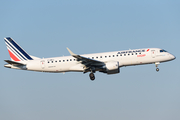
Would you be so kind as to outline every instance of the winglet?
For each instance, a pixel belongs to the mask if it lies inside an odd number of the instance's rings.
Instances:
[[[76,56],[76,54],[74,54],[67,46],[67,49],[72,56]]]

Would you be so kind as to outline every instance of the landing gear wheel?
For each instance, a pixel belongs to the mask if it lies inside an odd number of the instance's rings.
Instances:
[[[157,73],[159,70],[159,68],[156,68]]]
[[[95,77],[93,73],[90,73],[89,76],[92,81],[95,80]]]
[[[155,62],[156,69],[157,73],[159,70],[158,65],[161,63],[159,62]]]

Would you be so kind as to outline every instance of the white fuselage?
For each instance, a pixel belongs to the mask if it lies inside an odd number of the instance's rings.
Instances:
[[[162,62],[170,61],[176,58],[175,57],[175,56],[162,49],[156,48],[149,48],[141,49],[129,50],[121,51],[109,52],[90,54],[86,54],[82,55],[74,54],[68,47],[67,49],[71,55],[71,56],[58,57],[50,58],[45,58],[41,59],[30,55],[23,49],[10,37],[5,37],[7,38],[4,38],[11,60],[3,60],[9,64],[4,65],[5,67],[10,68],[17,69],[34,71],[43,72],[52,72],[56,73],[67,72],[81,72],[85,73],[90,72],[89,76],[91,80],[95,80],[95,75],[93,74],[97,71],[108,74],[115,74],[120,73],[120,67],[127,66],[139,65],[146,64],[150,64],[154,63],[156,66],[156,71],[159,71],[158,65]]]
[[[119,62],[119,67],[135,65],[147,64],[164,62],[169,61],[175,59],[175,57],[171,54],[167,52],[160,52],[161,49],[157,48],[150,48],[146,49],[142,49],[130,50],[122,51],[110,52],[91,54],[87,54],[81,55],[81,56],[99,61],[106,63],[111,61],[115,61]],[[32,60],[25,61],[26,66],[26,70],[36,71],[43,72],[68,72],[72,71],[77,72],[83,72],[85,66],[78,61],[77,60],[77,59],[72,56],[63,56],[65,57],[60,57],[48,58]]]

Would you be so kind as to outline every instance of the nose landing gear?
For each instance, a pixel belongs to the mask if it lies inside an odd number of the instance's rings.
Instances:
[[[159,68],[156,68],[157,73],[159,70]]]
[[[158,65],[161,63],[157,62],[155,63],[156,69],[157,73],[159,70]]]

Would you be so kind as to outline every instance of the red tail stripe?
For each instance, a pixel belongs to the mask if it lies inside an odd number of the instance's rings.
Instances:
[[[21,61],[9,50],[8,50],[10,57],[15,61]]]

